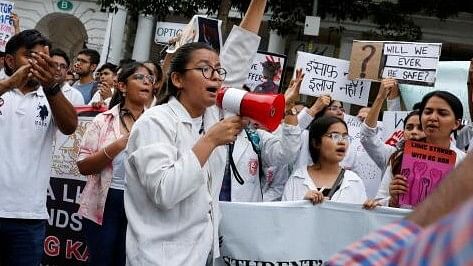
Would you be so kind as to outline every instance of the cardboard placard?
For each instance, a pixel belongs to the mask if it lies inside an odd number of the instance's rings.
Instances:
[[[408,186],[408,192],[399,197],[399,203],[402,208],[410,208],[414,207],[425,199],[437,186],[444,177],[454,168],[456,160],[456,153],[450,149],[446,149],[433,145],[422,142],[410,141],[405,142],[401,171],[401,174],[407,178]]]
[[[15,31],[14,29],[12,13],[14,8],[14,3],[7,1],[0,1],[0,50],[1,52],[5,52],[5,48],[6,44],[10,38],[14,35]]]
[[[334,99],[340,101],[359,105],[366,106],[368,102],[369,93],[371,82],[360,80],[348,80],[349,61],[338,59],[302,52],[298,52],[296,64],[296,68],[301,68],[305,74],[304,80],[301,85],[300,93],[302,94],[314,96],[329,95]]]
[[[350,62],[350,78],[353,79],[357,78],[373,80],[379,80],[390,77],[398,80],[402,83],[419,84],[433,86],[436,80],[436,71],[441,51],[441,43],[390,42],[354,41],[353,44]]]
[[[260,93],[278,93],[280,89],[281,80],[283,80],[286,66],[287,57],[284,55],[276,54],[262,51],[258,51],[258,52],[253,60],[245,85],[252,91]]]
[[[354,41],[353,43],[350,61],[349,75],[349,79],[358,79],[379,80],[379,73],[383,50],[383,42],[366,42]]]

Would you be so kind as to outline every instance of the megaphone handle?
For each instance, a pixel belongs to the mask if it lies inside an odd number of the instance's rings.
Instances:
[[[228,146],[228,153],[230,166],[234,176],[237,182],[241,185],[245,184],[243,179],[239,173],[232,156],[234,147],[234,143],[229,143]]]

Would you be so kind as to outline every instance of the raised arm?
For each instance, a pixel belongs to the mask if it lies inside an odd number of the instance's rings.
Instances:
[[[383,104],[386,99],[391,91],[395,90],[397,86],[396,80],[392,79],[386,79],[381,82],[379,91],[377,96],[362,126],[361,135],[360,141],[364,148],[367,152],[370,157],[377,165],[383,172],[386,168],[386,165],[388,161],[390,156],[395,150],[395,148],[385,144],[380,139],[377,133],[377,119],[381,110]]]
[[[260,38],[257,34],[263,16],[266,3],[266,0],[252,0],[246,13],[239,27],[234,26],[225,43],[221,51],[220,56],[223,67],[227,70],[227,76],[225,82],[225,86],[239,88],[241,88],[245,82],[254,57],[258,49],[260,41]]]
[[[370,127],[371,128],[375,128],[377,125],[377,120],[378,118],[384,102],[387,98],[391,91],[396,90],[394,89],[398,87],[397,81],[394,79],[383,79],[380,86],[377,97],[376,98],[365,120],[366,125]]]
[[[252,0],[245,15],[240,24],[240,27],[257,34],[259,30],[264,13],[267,1],[268,0]]]

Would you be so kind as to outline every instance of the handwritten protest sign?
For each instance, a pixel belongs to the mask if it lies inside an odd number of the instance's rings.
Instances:
[[[349,76],[350,79],[356,79],[358,78],[372,80],[379,80],[379,74],[381,61],[382,57],[383,47],[383,42],[366,42],[354,41],[353,43],[350,61]]]
[[[283,77],[286,64],[286,56],[262,51],[258,51],[258,52],[253,60],[245,85],[252,91],[260,93],[278,93],[281,81]]]
[[[155,43],[159,44],[160,43],[168,43],[170,39],[171,39],[183,33],[182,32],[182,31],[186,25],[186,24],[179,23],[163,22],[158,21],[156,25],[155,40],[154,38]]]
[[[369,81],[355,80],[349,80],[348,77],[349,61],[321,56],[303,52],[298,52],[296,68],[301,68],[305,74],[305,76],[301,86],[300,93],[313,96],[318,96],[326,94],[331,96],[334,99],[340,101],[359,105],[366,106],[368,102],[369,92],[371,84]]]
[[[394,78],[404,83],[421,84],[431,86],[435,83],[436,77],[436,71],[441,51],[441,43],[423,43],[401,42],[383,42],[361,41],[354,41],[352,51],[350,69],[350,78],[361,78],[365,79],[378,80],[389,77]]]
[[[14,33],[14,28],[13,23],[12,12],[14,7],[14,3],[7,1],[0,1],[0,51],[4,53],[6,44],[11,37]]]
[[[348,132],[351,137],[351,141],[349,145],[349,150],[342,164],[346,168],[356,172],[362,180],[365,186],[366,192],[368,197],[373,197],[375,196],[381,181],[381,171],[376,164],[367,153],[361,143],[361,135],[362,121],[355,116],[345,114],[344,119],[348,128]]]
[[[388,145],[395,146],[399,141],[403,139],[404,120],[406,116],[411,112],[408,111],[384,111],[383,116],[383,121],[384,131],[383,138]]]
[[[400,196],[399,203],[402,207],[414,207],[425,199],[437,186],[444,176],[445,176],[454,168],[456,159],[456,153],[450,149],[446,149],[433,145],[421,142],[410,141],[406,141],[405,145],[401,169],[401,174],[407,178],[408,186],[408,192]]]

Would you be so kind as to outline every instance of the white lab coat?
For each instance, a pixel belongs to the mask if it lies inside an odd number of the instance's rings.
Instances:
[[[246,132],[243,130],[238,136],[234,146],[233,157],[236,166],[241,176],[245,182],[242,186],[233,178],[233,171],[231,180],[232,186],[232,201],[243,202],[257,202],[263,200],[262,191],[259,178],[259,167],[257,154],[254,151],[251,143],[247,136]],[[281,127],[282,134],[273,134],[263,130],[257,130],[260,140],[261,157],[263,165],[281,165],[293,163],[300,148],[301,142],[300,136],[301,132],[300,127],[289,125],[283,123]]]
[[[128,159],[125,163],[127,180],[125,195],[125,208],[128,219],[126,243],[127,249],[127,265],[204,265],[212,247],[218,252],[218,227],[219,213],[216,205],[221,185],[226,159],[226,148],[222,146],[216,148],[202,168],[192,148],[200,136],[193,131],[192,119],[184,107],[173,97],[168,103],[149,109],[134,125],[127,149]],[[217,107],[209,107],[204,114],[204,126],[206,130],[219,120]]]
[[[186,110],[175,98],[171,98],[169,103],[151,108],[144,113],[133,127],[126,152],[129,157],[125,164],[127,182],[125,192],[125,209],[128,220],[126,243],[127,265],[163,265],[168,266],[179,265],[205,265],[211,249],[215,258],[219,257],[218,234],[218,225],[220,216],[217,203],[225,168],[227,150],[225,146],[218,147],[213,151],[205,165],[201,167],[192,149],[199,137],[193,133],[192,119]],[[220,57],[222,65],[229,73],[238,73],[249,70],[250,63],[256,52],[259,45],[260,37],[239,27],[234,27],[221,51]],[[208,107],[204,115],[204,126],[206,130],[219,121],[219,111],[217,107]],[[244,81],[241,74],[228,76],[225,82],[226,86],[241,87]]]
[[[357,174],[349,170],[345,170],[344,177],[339,189],[333,195],[331,200],[337,202],[361,204],[367,199],[364,183]],[[312,190],[317,190],[317,188],[307,171],[307,166],[304,168],[299,168],[294,171],[287,182],[285,187],[282,199],[284,201],[294,201],[303,199],[307,191]]]
[[[367,153],[370,157],[376,164],[381,170],[383,174],[387,167],[388,162],[391,156],[397,149],[396,147],[386,144],[380,140],[378,132],[379,127],[371,128],[363,122],[361,130],[361,136],[360,141]]]

